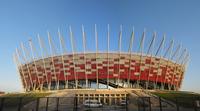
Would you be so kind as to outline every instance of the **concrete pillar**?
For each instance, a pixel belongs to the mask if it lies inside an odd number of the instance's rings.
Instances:
[[[85,94],[83,94],[83,104],[85,100]]]
[[[104,104],[108,104],[106,102],[106,95],[104,93],[103,101],[104,99]]]
[[[110,106],[112,102],[112,98],[110,93],[109,95],[109,104]]]
[[[122,97],[123,97],[121,93],[120,95],[119,99],[120,97],[120,103],[122,101]]]
[[[101,98],[99,93],[98,96],[98,101],[101,102]]]
[[[80,99],[80,95],[78,93],[77,95],[78,97],[77,98],[78,104],[80,100],[78,99]]]
[[[115,104],[117,104],[117,95],[115,93],[114,96]]]

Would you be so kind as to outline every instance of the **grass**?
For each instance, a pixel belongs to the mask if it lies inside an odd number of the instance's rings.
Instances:
[[[12,94],[6,94],[2,96],[0,96],[0,101],[3,97],[4,99],[4,108],[17,108],[19,104],[20,100],[21,97],[22,100],[21,105],[24,105],[32,101],[34,101],[38,98],[45,97],[51,94],[52,93],[14,93],[16,94],[10,93]]]
[[[44,97],[49,95],[50,94],[52,93],[9,93],[7,94],[6,94],[2,96],[0,96],[1,97],[11,98],[11,97],[15,98],[13,97]]]
[[[196,100],[200,100],[200,94],[190,92],[178,91],[158,91],[154,92],[151,92],[154,94],[158,96],[173,102],[176,103],[177,100],[177,103],[180,105],[178,106],[187,107],[194,107],[194,103]]]

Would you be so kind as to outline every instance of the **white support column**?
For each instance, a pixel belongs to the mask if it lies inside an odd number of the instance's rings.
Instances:
[[[46,64],[44,58],[44,52],[43,54],[44,50],[43,51],[44,47],[44,46],[40,37],[38,33],[38,40],[40,48],[42,58],[44,71],[44,76],[45,74],[47,84],[48,86],[48,90],[50,90],[51,82],[49,82],[47,73],[46,68]],[[46,55],[47,55],[47,54],[46,53]]]
[[[109,60],[110,62],[109,56],[110,44],[109,45],[110,41],[110,27],[108,23],[107,28],[107,89],[109,86],[109,81],[110,83],[109,78]]]
[[[170,43],[170,45],[165,54],[164,55],[164,59],[166,57],[169,52],[169,55],[167,61],[166,70],[164,78],[164,82],[162,86],[163,88],[164,89],[165,89],[166,81],[166,77],[168,70],[169,62],[171,58],[173,49],[174,41],[173,39]]]
[[[180,44],[174,53],[171,59],[172,61],[175,56],[175,59],[179,59],[177,57],[177,55],[179,55],[181,49],[181,45]],[[173,84],[174,81],[173,81],[176,69],[173,71],[172,81],[169,82],[171,82],[169,87],[170,89],[170,91]],[[174,63],[174,67],[176,67],[177,62],[177,60],[175,60],[176,62]]]
[[[179,65],[181,65],[180,68],[181,66],[181,70],[183,70],[183,61],[182,63],[181,59],[185,59],[186,54],[187,50],[185,49],[184,49],[180,57],[179,58],[178,63],[179,61]],[[179,85],[178,84],[181,78],[181,73],[179,71],[178,79],[176,85],[176,90],[180,89],[179,88]]]
[[[183,52],[179,54],[182,54],[178,56],[180,57],[177,57],[177,59],[175,63],[175,67],[176,67],[174,75],[177,76],[177,72],[180,65],[179,62],[182,57],[184,54],[186,49],[182,51]],[[174,84],[175,80],[174,79],[176,78],[171,79],[173,80],[172,83],[175,91],[177,87],[176,86],[175,84],[174,86],[175,82]],[[174,76],[173,75],[173,77],[174,77]]]
[[[65,64],[64,60],[64,56],[66,53],[64,41],[64,39],[61,34],[59,28],[58,30],[58,34],[60,45],[61,55],[62,59],[62,63],[64,76],[65,84],[65,88],[68,88],[68,78],[65,77],[67,76],[68,77],[67,73],[66,75],[65,65],[63,64]]]
[[[97,60],[98,62],[97,56],[98,58],[98,38],[97,27],[95,23],[95,38],[96,52],[95,54],[96,58],[96,81],[97,89],[99,89],[99,80],[98,67]]]
[[[24,59],[24,60],[26,64],[25,64],[28,71],[31,84],[32,89],[35,90],[35,84],[37,84],[33,82],[32,75],[30,71],[30,68],[28,63],[27,65],[28,62],[26,54],[27,55],[25,52],[25,50],[23,44],[24,43],[21,43],[21,47]]]
[[[154,32],[153,35],[151,42],[149,46],[149,48],[147,52],[147,54],[150,54],[150,61],[149,68],[147,81],[146,88],[147,90],[149,87],[149,82],[150,76],[152,65],[152,58],[154,49],[154,45],[156,36],[156,32]]]
[[[17,72],[19,73],[21,82],[22,82],[23,86],[23,88],[25,92],[28,91],[27,86],[27,82],[24,75],[24,71],[22,65],[19,61],[19,57],[18,59],[19,56],[16,54],[13,55],[14,62],[16,65]],[[20,72],[21,69],[21,74]]]
[[[35,59],[34,52],[33,51],[33,47],[32,40],[29,40],[29,45],[31,49],[32,59],[34,64],[34,68],[36,73],[38,84],[38,88],[39,86],[40,90],[42,90],[43,82],[41,85],[38,73],[37,66]]]
[[[174,41],[175,40],[171,40],[170,44],[163,57],[163,58],[167,58],[165,57],[169,54],[168,53],[170,54],[168,58],[169,59],[170,59],[172,55],[171,56],[173,47]]]
[[[190,56],[188,52],[187,52],[186,56],[184,62],[183,60],[184,72],[185,72],[186,69],[189,61],[190,59],[189,60]],[[183,81],[184,77],[185,74],[183,73],[182,77],[183,75],[182,79]],[[180,81],[180,88],[182,85],[182,81]]]
[[[145,37],[146,30],[144,28],[144,30],[140,44],[140,66],[139,64],[140,68],[139,79],[137,81],[137,88],[140,88],[139,85],[141,78],[141,67],[143,54],[143,48]]]
[[[71,27],[72,26],[69,26],[70,36],[71,44],[72,50],[73,60],[74,70],[75,84],[75,86],[76,90],[78,86],[78,82],[76,73],[76,69],[74,68],[76,68],[75,65],[76,67],[75,62],[74,54],[75,50],[74,42],[73,33]]]
[[[181,59],[180,60],[180,64],[183,65],[184,65],[184,61],[185,61],[187,56],[187,52],[188,52],[186,48],[185,47],[185,51]]]
[[[159,47],[156,53],[156,55],[160,52],[159,62],[157,68],[156,82],[155,86],[157,90],[158,75],[159,77],[158,73],[159,74],[160,64],[161,64],[162,53],[164,48],[165,38],[165,33],[163,37],[163,38]],[[162,72],[160,72],[161,73],[160,77],[162,74]]]
[[[118,62],[119,67],[118,78],[118,82],[117,80],[118,84],[118,88],[120,84],[119,85],[120,75],[120,68],[121,62],[120,64],[121,56],[121,46],[122,32],[122,25],[120,25],[120,29],[119,40],[119,45],[118,43],[119,51],[118,50],[119,58],[119,64]]]
[[[184,67],[187,67],[188,63],[190,59],[189,60],[190,56],[189,52],[187,52],[186,55],[185,60],[183,60],[183,63]]]
[[[55,69],[54,58],[55,54],[53,52],[52,46],[52,42],[51,37],[49,32],[47,32],[48,36],[49,46],[50,47],[51,59],[53,67],[54,74],[55,78],[56,87],[57,91],[59,89],[57,77]],[[52,79],[52,78],[51,77],[51,79]],[[52,82],[52,81],[51,80],[51,82]]]
[[[128,56],[130,56],[129,61],[129,67],[128,80],[128,87],[131,88],[130,86],[130,82],[131,70],[132,56],[132,50],[134,38],[134,29],[133,27],[130,41],[129,50],[128,51],[130,55]]]
[[[87,75],[88,77],[87,72],[87,61],[86,63],[87,60],[85,52],[86,52],[86,37],[84,27],[82,24],[82,30],[83,44],[84,57],[85,71],[85,78],[86,88],[88,88],[88,78]]]
[[[24,73],[21,72],[23,71],[19,72],[21,71],[19,70],[23,70],[19,67],[20,65],[18,64],[20,64],[18,60],[17,59],[15,52],[13,55],[13,61],[16,67],[17,73],[19,74],[19,78],[22,84],[22,89],[23,87],[24,92],[26,92],[26,86],[25,82],[26,82],[24,77]]]

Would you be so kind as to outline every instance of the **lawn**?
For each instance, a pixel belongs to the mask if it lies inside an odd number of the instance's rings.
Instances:
[[[38,98],[46,97],[47,96],[51,94],[52,93],[9,93],[11,94],[6,94],[2,96],[0,96],[0,102],[1,104],[3,98],[4,100],[4,104],[3,104],[5,109],[8,108],[18,108],[18,106],[20,103],[20,99],[22,100],[21,103],[22,106],[32,101],[34,101]]]
[[[175,103],[176,103],[177,100],[177,103],[180,105],[178,106],[187,107],[193,107],[195,103],[196,100],[200,100],[200,94],[195,93],[191,92],[179,91],[154,91],[156,92],[151,92],[154,94],[158,96],[171,101]]]

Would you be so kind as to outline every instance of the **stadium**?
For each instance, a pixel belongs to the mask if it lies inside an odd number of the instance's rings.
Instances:
[[[110,48],[110,42],[111,44],[110,36],[109,25],[108,25],[105,42],[107,45],[106,51],[100,51],[98,48],[100,43],[98,43],[98,32],[96,24],[94,27],[95,51],[91,52],[87,52],[86,45],[86,33],[83,26],[81,32],[83,36],[79,37],[82,41],[83,47],[82,45],[83,51],[81,52],[76,52],[75,47],[74,32],[73,34],[71,26],[69,26],[69,39],[71,47],[72,52],[67,54],[64,37],[63,37],[59,30],[57,39],[58,37],[59,44],[57,44],[61,53],[56,54],[54,50],[55,49],[55,45],[49,32],[47,42],[48,46],[50,55],[45,54],[48,50],[45,50],[46,48],[42,39],[38,34],[37,38],[39,50],[34,46],[32,40],[29,40],[28,47],[29,48],[25,47],[23,43],[16,50],[14,54],[14,60],[16,64],[21,80],[23,87],[26,92],[39,90],[46,91],[66,89],[110,89],[114,88],[147,89],[172,90],[180,90],[184,77],[184,75],[189,58],[189,55],[186,49],[183,49],[181,45],[174,45],[174,39],[167,43],[165,35],[161,38],[159,42],[155,46],[157,33],[153,33],[151,38],[148,43],[145,43],[146,31],[144,31],[141,35],[139,42],[135,42],[135,34],[134,29],[130,34],[130,38],[129,43],[124,43],[128,46],[128,51],[122,51],[122,26],[120,26],[118,34],[118,44],[116,44],[118,51],[113,51]],[[137,51],[133,51],[133,44],[138,44],[139,50]],[[41,51],[40,56],[36,56],[38,51]]]

